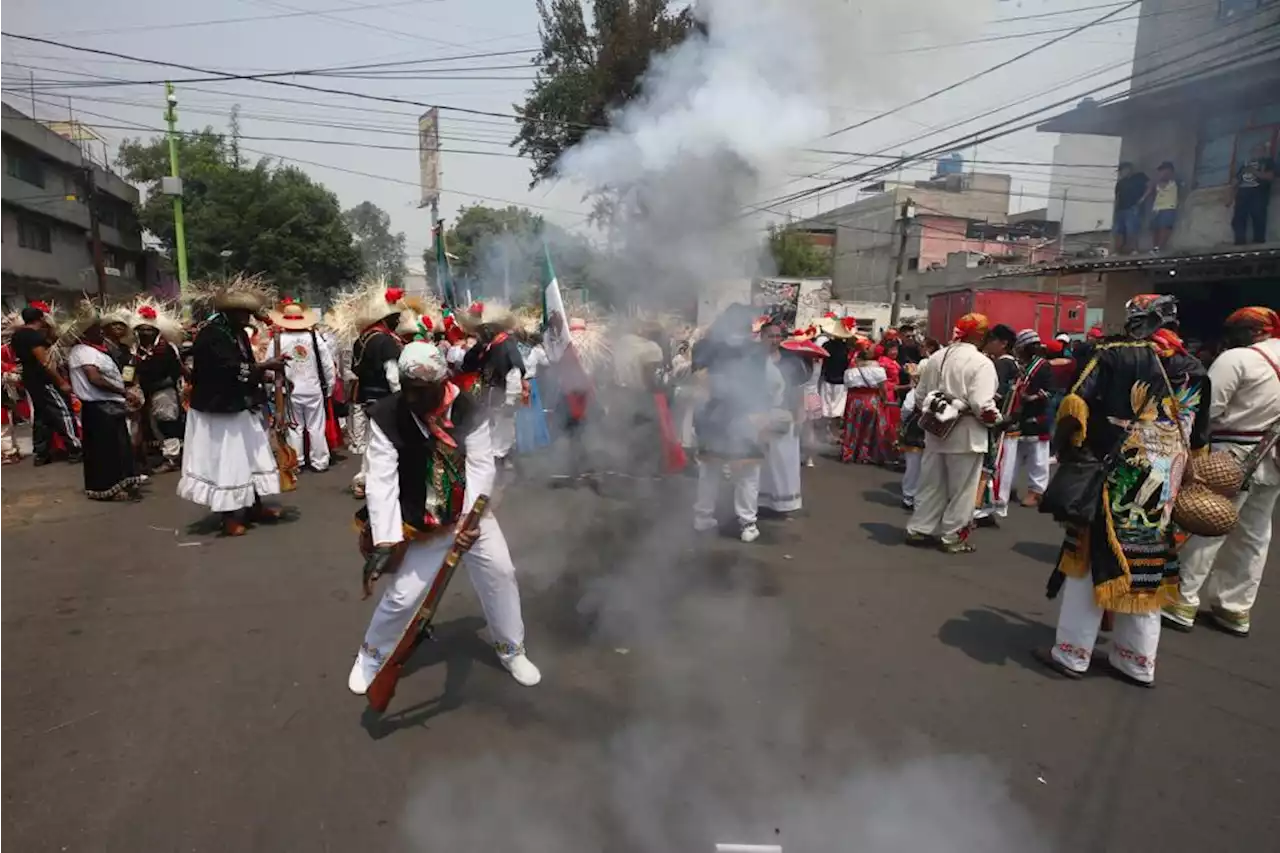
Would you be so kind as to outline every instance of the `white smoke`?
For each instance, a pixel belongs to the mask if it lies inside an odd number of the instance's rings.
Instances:
[[[510,718],[521,730],[500,751],[426,768],[406,806],[402,827],[414,849],[532,853],[711,851],[717,841],[782,844],[787,853],[930,851],[934,853],[1036,853],[1047,848],[1023,811],[1012,803],[1000,771],[982,757],[937,755],[893,761],[852,733],[820,720],[811,689],[836,674],[813,671],[806,649],[793,647],[790,604],[770,590],[770,568],[753,552],[693,541],[687,493],[671,484],[660,501],[622,507],[601,501],[573,500],[573,514],[547,530],[546,510],[520,500],[506,502],[500,515],[514,529],[520,513],[541,514],[542,538],[512,536],[513,553],[528,600],[530,653],[547,675],[533,694],[511,698]],[[641,97],[616,116],[612,130],[591,135],[560,162],[559,175],[590,189],[625,188],[625,211],[616,221],[603,274],[638,297],[689,294],[698,286],[759,271],[760,224],[741,215],[744,205],[756,200],[793,153],[848,117],[840,110],[857,97],[909,98],[928,75],[889,64],[883,53],[907,27],[975,27],[981,10],[960,0],[913,3],[818,0],[712,0],[698,6],[709,32],[654,60]],[[615,666],[584,681],[556,665],[556,641],[563,647],[587,644]],[[555,625],[534,616],[552,601],[564,612]]]

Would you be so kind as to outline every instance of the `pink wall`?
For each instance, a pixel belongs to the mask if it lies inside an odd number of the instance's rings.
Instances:
[[[919,246],[919,270],[926,270],[934,262],[945,267],[948,254],[954,252],[977,252],[995,255],[1017,254],[1027,263],[1054,259],[1058,253],[1056,244],[1052,243],[1034,250],[1029,244],[988,240],[966,239],[967,221],[956,217],[928,216],[919,216],[918,220],[922,228]]]

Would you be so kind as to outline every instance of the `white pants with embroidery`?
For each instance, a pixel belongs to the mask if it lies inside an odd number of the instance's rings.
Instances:
[[[983,460],[982,453],[941,453],[926,447],[921,455],[921,470],[914,511],[907,528],[910,533],[928,536],[939,536],[944,543],[955,543],[973,520]]]
[[[749,461],[736,461],[729,463],[730,478],[733,485],[733,499],[735,516],[741,526],[753,525],[757,522],[761,474],[761,464],[759,460]],[[699,461],[698,482],[694,510],[695,520],[714,520],[721,486],[723,482],[724,463],[715,461]]]
[[[480,521],[480,536],[463,560],[487,621],[495,650],[505,660],[524,652],[524,627],[515,571],[504,536],[495,518],[488,514]],[[411,544],[391,584],[384,593],[373,615],[358,654],[362,662],[371,659],[381,663],[394,649],[431,585],[452,542],[452,536],[443,535],[431,540]]]
[[[352,477],[352,486],[358,488],[364,488],[367,471],[367,464],[364,459],[364,455],[368,439],[368,415],[363,403],[351,403],[349,410],[349,428],[347,434],[347,443],[350,451],[361,456],[361,469]]]
[[[1067,577],[1060,592],[1061,605],[1052,655],[1055,661],[1076,672],[1084,673],[1089,667],[1104,611],[1095,603],[1092,579]],[[1154,680],[1156,656],[1160,635],[1160,613],[1156,612],[1133,614],[1116,613],[1108,658],[1112,666],[1138,681],[1149,682]]]
[[[1200,604],[1202,590],[1210,606],[1221,619],[1244,631],[1249,629],[1250,613],[1258,593],[1270,546],[1274,512],[1280,493],[1280,485],[1255,485],[1234,499],[1239,512],[1239,524],[1225,537],[1192,537],[1182,551],[1178,602],[1165,610],[1166,616],[1183,625],[1192,626]]]
[[[908,449],[903,452],[905,468],[901,487],[903,498],[914,501],[919,487],[923,449]]]

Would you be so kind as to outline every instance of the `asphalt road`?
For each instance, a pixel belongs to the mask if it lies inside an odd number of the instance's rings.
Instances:
[[[160,477],[141,505],[93,504],[79,496],[77,468],[8,466],[3,474],[3,826],[6,849],[17,851],[646,851],[711,851],[715,842],[780,843],[788,853],[911,851],[1198,851],[1273,845],[1280,828],[1280,600],[1275,555],[1248,641],[1204,629],[1162,638],[1156,691],[1138,690],[1101,675],[1067,683],[1037,669],[1027,651],[1051,641],[1056,605],[1042,597],[1058,536],[1044,517],[1016,508],[1004,530],[979,532],[977,554],[953,557],[902,547],[895,474],[823,461],[806,475],[804,517],[765,523],[758,544],[692,534],[688,522],[691,482],[678,479],[642,495],[516,485],[498,509],[521,574],[530,655],[545,674],[540,687],[521,689],[498,666],[484,642],[476,598],[460,572],[440,612],[439,641],[421,650],[386,716],[371,716],[344,681],[373,603],[360,601],[352,499],[342,492],[352,465],[308,476],[288,499],[298,518],[232,541],[201,530],[201,510],[174,497],[175,476]]]

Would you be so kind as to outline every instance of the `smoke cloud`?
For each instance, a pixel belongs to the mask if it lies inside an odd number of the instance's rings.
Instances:
[[[405,807],[402,829],[415,849],[531,853],[711,851],[717,841],[781,845],[787,853],[930,851],[934,853],[1035,853],[1047,848],[1023,811],[1010,801],[1000,770],[979,756],[926,755],[892,762],[846,726],[817,719],[812,688],[832,674],[812,672],[786,603],[770,585],[770,568],[748,549],[697,542],[690,527],[689,498],[677,480],[659,501],[621,506],[598,500],[577,500],[541,538],[512,538],[525,597],[564,611],[556,622],[529,618],[530,652],[547,676],[527,703],[525,725],[554,728],[560,751],[511,749],[424,772]],[[973,5],[959,0],[903,4],[825,0],[712,0],[697,6],[709,32],[656,59],[639,100],[622,109],[611,130],[591,135],[561,160],[560,176],[591,190],[613,189],[622,201],[601,273],[642,301],[692,293],[703,285],[762,272],[760,224],[741,212],[774,183],[789,155],[848,117],[839,111],[860,97],[907,98],[924,75],[890,65],[882,51],[909,27],[934,26],[952,38],[981,17]],[[554,656],[555,645],[627,650],[614,658],[607,687],[581,695],[561,680]],[[503,523],[540,510],[516,499],[501,509]]]

